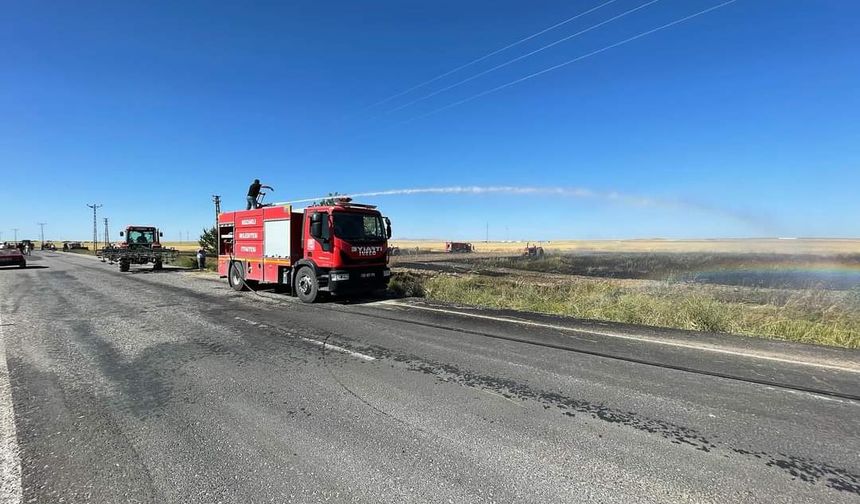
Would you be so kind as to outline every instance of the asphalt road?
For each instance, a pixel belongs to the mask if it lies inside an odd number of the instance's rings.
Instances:
[[[234,293],[222,282],[198,273],[136,269],[124,274],[91,258],[58,253],[35,253],[28,269],[0,269],[0,323],[8,373],[0,366],[0,426],[4,497],[13,501],[20,490],[24,502],[254,503],[259,502],[552,502],[860,502],[860,401],[860,353],[773,343],[537,317],[511,321],[515,314],[465,310],[408,302],[303,305],[277,293]]]

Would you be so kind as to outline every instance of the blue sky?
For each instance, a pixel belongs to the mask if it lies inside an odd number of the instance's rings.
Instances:
[[[422,118],[429,112],[720,3],[716,0],[662,0],[616,21],[399,111],[393,108],[643,4],[646,0],[621,0],[398,99],[368,110],[369,105],[595,6],[605,0],[531,1],[494,0],[275,2],[47,2],[4,2],[0,26],[0,228],[3,238],[38,236],[38,221],[48,222],[48,238],[85,238],[91,235],[91,202],[100,202],[115,231],[130,223],[160,225],[172,241],[189,230],[192,237],[212,221],[211,194],[222,194],[225,210],[243,207],[248,184],[255,176],[275,187],[277,202],[333,192],[345,193],[421,187],[490,186],[585,188],[600,194],[615,193],[661,202],[645,206],[618,199],[506,194],[433,194],[363,198],[391,216],[396,236],[479,239],[489,223],[490,239],[793,236],[860,236],[860,66],[858,62],[860,2],[841,0],[744,0],[500,91]]]

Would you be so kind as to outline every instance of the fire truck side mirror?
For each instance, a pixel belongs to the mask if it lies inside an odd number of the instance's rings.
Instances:
[[[388,239],[390,239],[392,235],[391,223],[389,218],[385,216],[386,230],[386,235]]]
[[[123,237],[124,236],[124,232],[122,231],[120,231],[119,234],[120,237]]]
[[[159,232],[159,237],[163,237],[163,232]]]
[[[313,213],[310,217],[310,235],[313,237],[318,239],[322,237],[323,213]]]

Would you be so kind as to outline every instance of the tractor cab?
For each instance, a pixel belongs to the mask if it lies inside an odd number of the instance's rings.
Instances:
[[[163,234],[155,227],[143,226],[128,226],[125,231],[120,232],[120,236],[125,238],[119,247],[134,249],[135,248],[149,248],[153,249],[161,247],[160,238]]]

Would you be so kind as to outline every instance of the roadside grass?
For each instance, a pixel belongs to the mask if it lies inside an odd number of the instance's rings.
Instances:
[[[645,286],[633,286],[606,279],[574,279],[568,282],[544,284],[527,279],[444,274],[426,275],[397,272],[392,279],[392,290],[403,295],[423,296],[435,300],[495,308],[520,310],[569,316],[579,318],[712,332],[737,334],[849,348],[860,348],[860,290],[848,292],[829,292],[810,290],[800,290],[790,293],[780,292],[773,296],[761,296],[757,303],[733,300],[724,294],[726,289],[703,285],[681,287],[650,282]]]
[[[197,269],[197,263],[196,254],[192,253],[186,253],[180,252],[171,264],[177,266],[186,268]],[[204,271],[217,271],[218,261],[217,256],[207,256]]]

